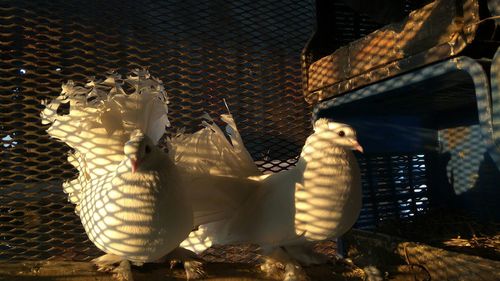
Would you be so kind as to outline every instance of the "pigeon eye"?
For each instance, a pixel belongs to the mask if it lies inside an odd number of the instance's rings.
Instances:
[[[146,145],[145,148],[145,153],[148,154],[151,152],[151,147],[148,145]]]
[[[337,133],[340,137],[344,137],[345,136],[345,132],[342,130]]]

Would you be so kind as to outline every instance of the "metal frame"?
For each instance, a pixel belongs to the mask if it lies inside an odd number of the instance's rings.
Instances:
[[[491,85],[492,115],[493,139],[495,145],[498,149],[500,146],[500,46],[496,52],[492,60],[490,73],[491,79],[490,81]]]
[[[365,87],[351,92],[341,96],[330,99],[316,105],[313,111],[313,121],[317,118],[319,111],[336,107],[371,97],[406,86],[427,80],[428,79],[449,73],[458,71],[462,71],[468,74],[471,78],[474,85],[479,124],[483,140],[488,148],[488,152],[499,168],[500,166],[500,132],[495,139],[494,129],[500,130],[500,121],[495,127],[493,124],[493,115],[500,117],[500,92],[497,85],[493,96],[493,102],[499,106],[492,106],[492,98],[490,97],[489,78],[487,74],[479,62],[471,58],[462,56],[438,63],[377,83]],[[498,73],[498,68],[500,68],[500,56],[498,51],[492,66],[492,73]],[[498,77],[496,77],[492,83],[498,84]]]

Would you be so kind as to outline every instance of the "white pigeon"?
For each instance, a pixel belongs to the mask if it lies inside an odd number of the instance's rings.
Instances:
[[[204,128],[192,134],[180,133],[167,140],[169,154],[184,179],[190,179],[184,181],[184,187],[193,206],[194,218],[194,226],[196,227],[212,221],[219,221],[232,215],[240,206],[240,202],[244,201],[254,189],[256,182],[249,177],[262,175],[244,145],[235,123],[231,114],[225,114],[220,117],[227,125],[227,130],[229,137],[229,142],[222,130],[217,126],[209,116],[205,115],[202,124]]]
[[[239,173],[236,165],[232,161],[213,155],[211,162],[221,161],[224,170],[234,170],[228,176],[239,184],[226,188],[229,192],[226,196],[233,206],[230,213],[225,213],[225,219],[201,225],[180,245],[199,254],[213,244],[253,243],[260,245],[263,253],[268,256],[260,268],[270,275],[275,275],[281,266],[285,268],[283,275],[285,280],[297,280],[305,277],[297,261],[306,265],[325,261],[324,257],[314,255],[309,242],[339,237],[352,227],[358,217],[361,207],[361,188],[359,167],[352,150],[364,151],[357,141],[355,130],[348,125],[334,122],[321,118],[314,123],[314,133],[308,137],[302,151],[297,165],[291,169],[274,174],[250,176],[244,181],[245,173]],[[189,144],[196,150],[202,147],[210,147],[210,143],[228,142],[222,133],[213,123],[206,132],[210,137],[200,138],[196,135],[182,135],[181,139]],[[239,136],[231,115],[224,115],[223,120],[229,124],[231,144],[217,146],[230,148],[234,145],[239,154],[248,155],[239,138],[235,141],[234,135]],[[251,159],[241,157],[238,165],[248,171],[255,171],[256,166]],[[174,140],[171,144],[175,146],[180,144]],[[178,164],[182,166],[182,159],[177,159]],[[226,157],[237,153],[226,153]],[[194,159],[204,159],[204,157],[194,157]]]
[[[82,192],[81,201],[80,217],[83,225],[89,237],[97,247],[105,252],[124,257],[128,260],[138,263],[150,262],[158,260],[177,247],[182,240],[189,234],[193,225],[192,209],[185,195],[185,191],[175,167],[167,155],[154,145],[149,137],[137,132],[125,145],[124,149],[125,155],[124,160],[120,163],[115,171],[91,181]]]
[[[178,172],[170,157],[156,146],[158,142],[165,132],[165,128],[169,123],[167,116],[167,97],[160,80],[153,77],[146,70],[137,70],[125,80],[113,73],[103,81],[92,81],[84,86],[79,86],[71,81],[64,85],[62,93],[50,103],[44,102],[47,108],[41,113],[43,123],[52,125],[46,130],[50,135],[68,144],[73,150],[68,159],[78,170],[79,174],[76,179],[64,183],[63,187],[71,202],[76,204],[76,212],[80,217],[89,239],[100,249],[108,254],[93,261],[103,270],[114,270],[120,279],[132,279],[129,261],[140,264],[157,260],[166,255],[174,249],[188,236],[193,226],[193,212]],[[132,93],[126,93],[124,82],[132,89]],[[64,112],[63,105],[69,105],[69,111]],[[119,264],[118,268],[113,268],[113,264]]]

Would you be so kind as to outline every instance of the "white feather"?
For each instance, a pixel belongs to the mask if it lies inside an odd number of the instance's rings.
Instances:
[[[186,198],[178,173],[166,154],[154,148],[147,164],[148,168],[143,171],[131,172],[127,161],[122,161],[115,172],[93,180],[83,192],[82,196],[80,216],[83,225],[90,239],[99,248],[107,253],[117,255],[134,262],[151,262],[161,258],[177,247],[182,240],[190,233],[193,225],[191,206]]]
[[[46,107],[42,114],[42,123],[51,125],[47,130],[51,136],[64,142],[73,149],[67,160],[80,171],[78,177],[66,183],[62,186],[74,204],[89,237],[103,251],[136,262],[152,261],[169,252],[183,240],[182,246],[198,253],[213,244],[256,243],[267,249],[303,245],[307,242],[337,237],[349,229],[357,218],[361,204],[361,195],[359,169],[351,150],[360,148],[353,129],[346,125],[321,119],[315,123],[315,132],[307,139],[297,165],[290,170],[270,175],[262,175],[246,149],[231,114],[222,115],[221,119],[227,124],[225,133],[207,116],[203,122],[204,128],[192,134],[179,133],[167,141],[169,153],[165,154],[155,146],[163,135],[169,122],[167,116],[167,97],[160,80],[150,76],[147,71],[138,70],[126,79],[112,73],[103,81],[93,80],[83,86],[70,82],[64,85],[61,95],[49,103],[45,102]],[[126,142],[128,154],[141,152],[145,141],[154,147],[152,155],[142,164],[144,168],[136,173],[130,173],[135,167],[129,155],[123,154]],[[295,248],[289,252],[304,256],[304,252]],[[70,106],[66,115],[60,112],[63,105]],[[124,83],[130,84],[133,92],[127,94]],[[339,129],[346,135],[340,138]],[[188,234],[193,227],[198,229]]]
[[[199,174],[234,177],[246,177],[261,174],[244,145],[233,118],[231,114],[225,114],[220,117],[227,125],[227,131],[230,138],[229,142],[224,133],[213,121],[208,115],[204,115],[202,124],[204,128],[192,134],[180,133],[168,140],[169,152],[177,166],[181,167],[195,174]]]
[[[52,125],[46,130],[49,134],[65,143],[73,149],[67,159],[79,171],[78,177],[63,184],[64,191],[68,194],[70,201],[76,204],[76,210],[91,241],[99,248],[107,253],[135,262],[145,262],[159,259],[178,246],[183,239],[187,237],[193,226],[192,210],[179,173],[167,155],[155,146],[165,132],[165,128],[169,123],[167,116],[167,97],[160,80],[150,76],[148,72],[143,70],[135,70],[132,75],[125,79],[116,74],[111,74],[103,81],[93,80],[82,86],[70,81],[64,85],[60,96],[49,103],[45,102],[46,107],[41,114],[43,123]],[[129,147],[135,147],[136,154],[145,145],[151,146],[152,152],[142,160],[140,171],[135,172],[130,157],[136,155],[125,155],[124,149],[126,143],[130,143]],[[130,94],[124,90],[123,83],[128,83],[133,90]],[[67,105],[70,109],[64,115],[62,105]]]
[[[115,171],[118,165],[123,159],[123,145],[129,140],[131,132],[138,129],[146,133],[155,144],[165,132],[165,128],[169,123],[167,116],[168,111],[167,107],[168,99],[160,80],[150,76],[148,72],[143,70],[136,70],[126,79],[122,79],[118,74],[112,73],[103,81],[93,80],[83,86],[71,81],[63,85],[61,94],[49,103],[44,100],[43,104],[47,107],[41,113],[42,123],[51,125],[47,130],[50,136],[65,143],[75,151],[69,155],[68,161],[79,170],[79,177],[64,184],[64,191],[70,195],[70,201],[78,205],[81,199],[78,195],[81,189],[88,181]],[[128,83],[135,91],[127,94],[122,87],[123,83]],[[66,115],[58,112],[63,105],[68,105],[69,111]]]
[[[306,141],[297,165],[292,169],[269,175],[249,175],[250,184],[243,184],[242,174],[236,173],[231,176],[238,180],[234,186],[226,188],[230,191],[225,201],[233,197],[237,205],[225,219],[203,225],[198,232],[194,232],[184,241],[182,245],[198,253],[213,244],[253,243],[260,245],[263,249],[270,249],[282,246],[296,248],[288,254],[299,253],[296,258],[302,261],[313,261],[315,258],[303,259],[304,251],[298,250],[296,246],[305,245],[310,241],[315,241],[338,237],[346,232],[355,222],[359,214],[361,206],[361,184],[358,164],[351,150],[360,148],[354,130],[347,125],[320,119],[315,124],[315,131]],[[214,135],[221,136],[215,129],[208,132],[211,136],[200,139],[190,139],[191,143],[204,142]],[[211,162],[233,163],[216,154]],[[251,166],[247,158],[242,158],[239,165]],[[227,114],[225,122],[235,124],[231,116]],[[236,127],[232,125],[234,134],[239,136]],[[197,170],[203,170],[202,162],[198,164]],[[231,152],[231,147],[227,143],[218,147],[228,147]],[[345,137],[339,136],[341,130]]]

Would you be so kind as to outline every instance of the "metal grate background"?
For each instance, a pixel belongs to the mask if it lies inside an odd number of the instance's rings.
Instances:
[[[80,222],[61,187],[62,181],[74,177],[76,172],[66,161],[68,147],[49,138],[40,122],[41,100],[58,96],[62,83],[70,79],[84,83],[90,75],[103,74],[112,69],[124,74],[132,68],[147,67],[153,75],[162,79],[170,99],[169,116],[174,128],[186,127],[188,132],[198,128],[199,117],[206,112],[215,117],[224,112],[223,98],[227,102],[236,120],[246,145],[263,172],[277,172],[293,165],[305,139],[309,135],[311,107],[304,100],[301,81],[300,52],[312,34],[315,3],[308,1],[235,0],[165,1],[35,1],[0,1],[0,260],[43,260],[52,259],[87,260],[101,253],[88,241]],[[357,227],[375,227],[382,221],[405,220],[428,211],[433,199],[427,183],[429,157],[422,150],[402,153],[366,154],[359,158],[363,179],[364,208],[358,222]],[[342,46],[367,34],[381,26],[364,15],[355,12],[342,1],[316,1],[317,15],[333,12],[332,24],[312,44],[314,50],[309,59],[314,61]],[[404,12],[408,13],[429,1],[404,0]],[[384,112],[398,107],[384,99],[375,107]],[[245,260],[244,247],[225,252]],[[351,113],[357,114],[360,108],[350,107]],[[428,101],[419,96],[411,101]],[[406,145],[405,139],[398,138],[398,143]],[[318,28],[326,23],[318,21]],[[406,103],[415,108],[413,102]]]
[[[429,199],[430,195],[427,182],[428,172],[426,168],[426,158],[424,154],[372,154],[359,159],[361,173],[364,175],[362,183],[363,193],[363,208],[355,227],[372,229],[379,226],[383,221],[408,221],[417,216],[426,213],[429,209]]]
[[[303,100],[301,88],[300,52],[312,31],[313,5],[308,1],[253,1],[247,0],[224,1],[1,1],[0,7],[0,259],[57,259],[86,260],[100,253],[87,239],[80,223],[61,188],[61,182],[74,176],[76,171],[65,161],[68,147],[49,138],[40,122],[41,100],[57,97],[62,82],[70,79],[84,83],[90,75],[103,74],[113,68],[124,74],[131,68],[148,67],[151,73],[163,80],[170,99],[169,114],[175,128],[184,127],[193,131],[199,123],[198,118],[206,111],[214,117],[225,111],[222,100],[225,98],[238,124],[246,144],[254,158],[264,171],[278,171],[292,164],[310,130],[310,108]]]

